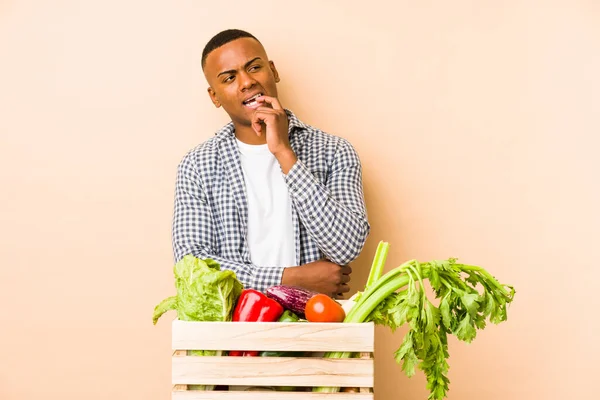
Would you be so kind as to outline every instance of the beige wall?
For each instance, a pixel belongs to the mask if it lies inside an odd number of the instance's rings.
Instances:
[[[224,113],[211,107],[199,63],[202,46],[217,31],[231,27],[246,29],[260,37],[281,72],[281,101],[309,123],[351,140],[363,160],[367,205],[373,229],[364,254],[355,264],[354,289],[362,286],[377,241],[388,240],[392,246],[388,269],[408,259],[455,258],[486,267],[502,281],[516,286],[518,292],[506,324],[488,327],[471,346],[451,340],[451,400],[593,398],[598,368],[598,255],[599,241],[600,9],[598,1],[347,1],[262,2],[0,0],[0,400],[67,399],[131,399],[162,400],[170,397],[170,325],[168,319],[151,326],[153,305],[173,292],[170,226],[176,165],[185,152],[227,121]],[[377,399],[426,399],[424,376],[406,379],[391,357],[404,334],[377,330]]]

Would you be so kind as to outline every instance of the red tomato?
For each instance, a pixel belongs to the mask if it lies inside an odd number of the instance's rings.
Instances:
[[[317,294],[309,299],[307,303],[306,302],[305,313],[306,319],[311,322],[343,322],[346,314],[340,304],[325,294]]]

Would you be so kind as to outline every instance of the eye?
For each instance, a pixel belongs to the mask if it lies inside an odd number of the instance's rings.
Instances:
[[[233,82],[234,76],[232,75],[230,75],[226,77],[223,81],[223,83],[230,83],[232,80]]]
[[[254,65],[249,68],[249,72],[253,72],[260,69],[262,67],[259,65]]]

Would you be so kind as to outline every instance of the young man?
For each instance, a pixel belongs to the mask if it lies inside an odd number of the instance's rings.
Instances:
[[[232,121],[218,131],[214,137],[194,148],[183,159],[178,168],[173,226],[173,245],[176,262],[187,254],[216,260],[225,269],[233,270],[245,287],[264,291],[270,286],[279,284],[294,285],[338,297],[348,291],[351,269],[348,264],[360,254],[370,229],[367,219],[363,196],[361,163],[353,147],[344,139],[327,134],[303,123],[290,111],[283,108],[278,99],[276,83],[280,81],[278,72],[262,45],[252,34],[238,30],[226,30],[216,35],[207,43],[202,55],[202,67],[209,85],[208,93],[213,104],[224,109]]]

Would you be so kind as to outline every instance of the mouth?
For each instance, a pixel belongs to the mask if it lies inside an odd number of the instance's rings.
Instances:
[[[251,108],[255,108],[258,107],[259,103],[258,104],[257,100],[259,97],[265,95],[261,92],[258,93],[250,97],[242,102],[244,106]]]

